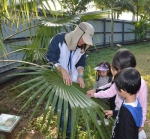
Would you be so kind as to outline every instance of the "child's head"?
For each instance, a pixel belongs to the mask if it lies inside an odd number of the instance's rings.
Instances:
[[[119,49],[114,56],[112,62],[112,71],[113,75],[114,75],[119,71],[125,68],[131,67],[135,68],[136,66],[136,60],[134,55],[127,49]]]
[[[114,81],[119,92],[119,95],[124,98],[122,93],[122,95],[121,96],[121,92],[125,91],[127,93],[131,95],[135,95],[140,88],[141,84],[141,77],[139,72],[134,68],[129,67],[131,68],[126,68],[120,71],[115,75],[114,80]]]
[[[109,81],[107,82],[110,82],[112,78],[112,72],[111,74],[110,64],[107,62],[102,62],[98,64],[96,68],[93,69],[97,70],[97,75],[96,80],[99,80],[100,77],[106,77],[106,76],[110,77]]]

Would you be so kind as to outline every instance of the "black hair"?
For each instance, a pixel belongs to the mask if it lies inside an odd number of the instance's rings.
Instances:
[[[141,77],[139,72],[134,68],[133,68],[129,67],[131,68],[126,68],[120,71],[115,75],[114,80],[115,83],[118,90],[120,91],[120,89],[124,90],[130,94],[132,95],[138,93],[136,92],[140,89],[141,83]]]
[[[82,44],[84,45],[80,46],[81,50],[84,50],[84,53],[87,45],[88,44]]]
[[[97,67],[103,65],[110,70],[107,71],[107,74],[108,78],[109,76],[108,83],[112,81],[112,76],[110,64],[107,62],[104,61],[100,63],[97,65]],[[96,76],[96,81],[98,81],[100,77],[100,76],[97,71]]]
[[[127,49],[119,49],[116,53],[112,61],[112,67],[117,71],[121,70],[125,68],[131,67],[135,68],[136,66],[136,60],[134,55]]]

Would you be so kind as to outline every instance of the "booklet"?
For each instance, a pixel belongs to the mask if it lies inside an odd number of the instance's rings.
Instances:
[[[22,118],[19,116],[7,114],[1,114],[0,117],[0,131],[2,132],[6,132],[11,133],[11,132],[20,120]]]

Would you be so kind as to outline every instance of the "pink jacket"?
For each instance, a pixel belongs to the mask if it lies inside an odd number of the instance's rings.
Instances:
[[[137,98],[138,98],[142,107],[143,112],[143,116],[142,125],[141,127],[144,127],[144,123],[146,119],[147,107],[147,99],[148,91],[147,86],[145,81],[141,78],[141,85],[140,89],[137,94]],[[115,103],[117,108],[120,108],[123,100],[121,97],[120,98],[117,92],[117,90],[115,84],[115,82],[110,88],[104,91],[100,91],[96,93],[94,93],[94,97],[97,98],[108,98],[112,97],[116,95]]]

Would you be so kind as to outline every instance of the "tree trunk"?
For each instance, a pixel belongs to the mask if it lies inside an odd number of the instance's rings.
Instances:
[[[137,6],[137,14],[136,12],[137,16],[137,22],[138,20],[139,10],[139,6]]]

